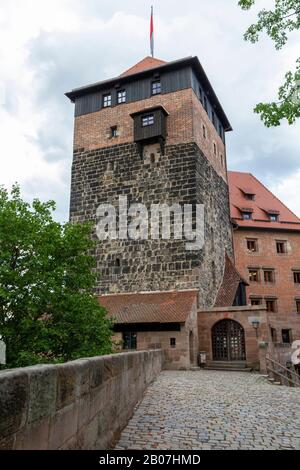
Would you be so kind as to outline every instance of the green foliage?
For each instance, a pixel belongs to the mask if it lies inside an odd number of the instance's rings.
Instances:
[[[8,367],[26,366],[38,363],[63,362],[77,358],[111,353],[111,322],[105,317],[106,312],[98,303],[93,294],[93,288],[95,284],[95,276],[92,271],[95,263],[89,253],[93,247],[90,224],[59,224],[53,220],[52,215],[55,205],[53,201],[43,203],[35,199],[32,206],[21,199],[19,186],[14,186],[10,195],[5,189],[0,187],[0,335],[6,343]]]
[[[274,41],[277,50],[282,48],[288,40],[288,33],[295,31],[300,29],[300,0],[275,0],[274,10],[261,10],[258,14],[258,19],[257,23],[250,26],[244,36],[245,40],[254,43],[259,40],[259,35],[264,32]],[[300,117],[300,57],[296,64],[296,69],[294,73],[290,71],[286,73],[284,83],[280,88],[278,94],[278,100],[270,103],[260,103],[256,106],[254,111],[260,115],[262,120],[267,127],[275,126],[279,126],[282,120],[286,119],[289,124],[294,124],[297,118]],[[243,10],[248,10],[256,3],[255,0],[240,0],[239,4]]]

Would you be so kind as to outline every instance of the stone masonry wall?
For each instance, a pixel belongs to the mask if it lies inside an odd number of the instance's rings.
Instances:
[[[74,153],[71,193],[70,218],[73,222],[89,220],[95,221],[98,204],[111,203],[117,208],[119,195],[128,196],[128,203],[144,203],[149,210],[151,203],[165,203],[170,205],[174,203],[187,204],[203,203],[205,207],[205,245],[202,250],[186,251],[186,240],[128,240],[107,240],[98,242],[95,254],[100,280],[98,284],[96,294],[124,292],[168,290],[199,288],[199,304],[204,307],[213,305],[223,274],[225,249],[232,255],[232,246],[228,191],[228,186],[222,177],[218,175],[196,143],[168,145],[164,156],[155,151],[155,162],[151,161],[146,155],[141,159],[134,142],[110,147],[86,151],[78,149]]]
[[[146,388],[159,374],[162,368],[163,351],[134,352],[79,360],[60,365],[43,365],[0,372],[0,449],[13,450],[98,449],[109,449],[132,415],[135,406],[141,399]]]

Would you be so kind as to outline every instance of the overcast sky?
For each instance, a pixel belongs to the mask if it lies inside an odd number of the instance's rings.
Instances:
[[[154,4],[155,18],[155,56],[168,61],[197,54],[235,130],[227,136],[228,169],[251,172],[260,179],[293,210],[300,216],[300,122],[293,126],[283,125],[275,129],[266,129],[252,110],[257,101],[274,99],[285,72],[292,68],[299,53],[300,33],[293,33],[287,46],[281,51],[276,51],[271,40],[265,37],[255,46],[243,41],[243,33],[255,17],[255,12],[242,12],[238,6],[238,0],[62,0],[0,0],[0,130],[1,146],[0,183],[8,187],[15,181],[20,182],[25,198],[55,199],[58,209],[56,218],[67,221],[68,213],[73,131],[73,106],[63,94],[73,88],[117,75],[149,54],[149,28],[150,4]],[[273,4],[272,0],[259,0],[261,6]]]

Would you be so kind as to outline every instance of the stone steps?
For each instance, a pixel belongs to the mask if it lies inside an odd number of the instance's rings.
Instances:
[[[226,367],[228,368],[223,367],[211,366],[207,366],[203,369],[206,370],[224,371],[233,372],[250,372],[253,370],[250,368],[241,368],[233,367],[235,368]]]
[[[211,361],[206,364],[205,369],[206,370],[211,370],[228,371],[247,372],[251,372],[252,368],[247,368],[246,362],[242,361]]]

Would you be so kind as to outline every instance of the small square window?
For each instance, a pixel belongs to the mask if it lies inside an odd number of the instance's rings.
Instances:
[[[260,298],[251,298],[251,305],[253,306],[257,306],[262,305],[262,299]]]
[[[284,241],[277,241],[276,244],[276,249],[278,254],[286,254],[287,252],[287,243]]]
[[[247,239],[246,242],[248,251],[253,252],[258,252],[258,243],[257,239]]]
[[[126,90],[119,90],[117,94],[117,100],[118,104],[121,104],[126,102]]]
[[[274,283],[275,281],[275,275],[274,270],[264,270],[264,279],[265,283]]]
[[[300,284],[300,271],[296,271],[293,273],[294,279],[294,283],[296,284]]]
[[[221,138],[222,140],[223,138],[223,128],[220,122],[219,124],[219,134]]]
[[[138,333],[129,331],[127,332],[123,332],[123,349],[126,350],[133,350],[137,349],[137,334]]]
[[[200,86],[199,89],[199,98],[201,103],[203,103],[203,92]]]
[[[214,111],[212,111],[212,122],[215,127],[216,127],[216,116]]]
[[[142,117],[142,126],[144,127],[149,126],[154,124],[154,116],[152,113],[151,115],[147,115]]]
[[[259,270],[257,269],[249,269],[249,281],[252,282],[259,282]]]
[[[111,107],[112,103],[112,99],[111,94],[106,94],[104,95],[103,96],[103,105],[104,109],[106,107]]]
[[[112,126],[111,129],[111,137],[114,138],[118,137],[118,130],[117,126]]]
[[[152,82],[152,95],[162,94],[161,93],[161,81],[159,80]]]
[[[276,312],[277,310],[277,301],[274,299],[267,299],[266,302],[267,312]]]
[[[282,329],[282,342],[286,344],[288,344],[292,343],[292,333],[290,329]]]
[[[252,213],[250,212],[243,212],[242,214],[243,220],[252,220]]]
[[[176,338],[170,338],[170,344],[171,348],[175,348],[176,346]]]

